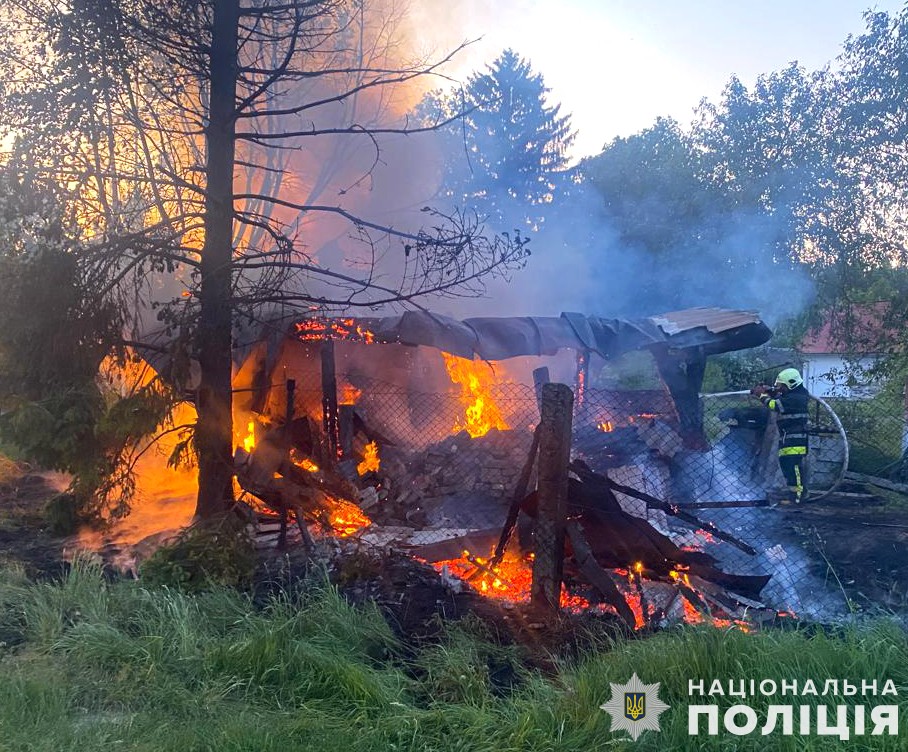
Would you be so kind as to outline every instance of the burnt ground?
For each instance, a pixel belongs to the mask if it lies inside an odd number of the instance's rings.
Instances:
[[[841,585],[852,604],[862,610],[908,610],[908,496],[858,484],[845,484],[827,498],[797,507],[783,509],[784,522],[791,533],[801,540],[806,551],[813,551],[818,570],[822,569],[835,586]]]
[[[853,484],[820,501],[793,508],[778,509],[784,527],[811,553],[817,572],[837,587],[839,582],[853,605],[862,610],[908,610],[908,496]],[[472,615],[480,617],[504,640],[538,644],[569,641],[576,625],[560,625],[555,629],[527,610],[508,607],[478,595],[465,586],[458,594],[442,583],[432,568],[400,554],[388,553],[341,556],[330,577],[351,602],[376,601],[399,636],[420,639],[438,633],[441,622]],[[70,541],[50,534],[43,509],[57,491],[50,476],[22,466],[14,473],[6,472],[0,480],[0,562],[18,562],[31,577],[55,577],[65,570],[64,549]],[[290,569],[300,573],[301,569],[291,564]],[[286,580],[286,570],[279,579]]]
[[[63,549],[67,543],[66,539],[51,534],[46,520],[45,508],[49,500],[59,492],[53,481],[52,475],[31,470],[25,465],[13,465],[4,461],[3,472],[0,476],[0,563],[9,562],[21,565],[30,576],[39,578],[59,575],[65,568]]]

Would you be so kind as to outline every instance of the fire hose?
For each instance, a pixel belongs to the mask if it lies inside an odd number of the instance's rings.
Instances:
[[[822,398],[810,395],[810,399],[816,402],[823,407],[830,417],[842,440],[843,448],[843,457],[841,469],[830,487],[815,496],[811,496],[812,501],[823,499],[837,489],[844,479],[849,463],[849,445],[845,430],[838,416],[829,404]],[[716,393],[700,394],[700,399],[751,395],[750,389]]]

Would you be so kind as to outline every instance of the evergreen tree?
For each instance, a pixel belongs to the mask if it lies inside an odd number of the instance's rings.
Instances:
[[[444,129],[444,162],[440,192],[455,203],[465,203],[504,229],[511,227],[535,229],[544,222],[544,207],[552,203],[569,182],[570,174],[567,152],[575,137],[568,115],[560,114],[560,105],[548,103],[548,90],[541,74],[533,72],[530,63],[508,48],[482,72],[471,75],[462,91],[444,95],[434,92],[424,101],[420,110],[424,119],[429,116],[437,120],[465,110],[465,116]]]

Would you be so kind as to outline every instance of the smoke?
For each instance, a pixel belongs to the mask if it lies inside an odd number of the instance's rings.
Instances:
[[[571,195],[548,210],[544,225],[531,235],[531,255],[525,268],[503,278],[490,281],[485,298],[438,302],[437,308],[452,316],[556,315],[563,311],[576,311],[592,315],[639,317],[698,306],[756,310],[771,325],[802,312],[814,297],[813,283],[805,270],[775,256],[785,244],[791,227],[784,214],[742,210],[718,216],[698,234],[658,255],[622,241],[617,228],[604,217],[602,197],[589,185],[572,186]],[[659,207],[653,207],[653,222]]]
[[[791,211],[783,204],[771,212],[743,208],[709,217],[707,225],[678,236],[678,243],[656,254],[623,240],[617,228],[605,218],[602,196],[587,183],[569,185],[552,203],[543,207],[519,206],[509,199],[498,202],[497,211],[505,207],[504,218],[486,230],[495,234],[527,227],[527,217],[544,210],[545,220],[529,233],[531,255],[524,268],[486,279],[483,297],[440,297],[422,301],[434,310],[453,316],[557,315],[564,310],[604,316],[643,316],[696,306],[755,309],[770,325],[804,310],[813,298],[813,284],[804,270],[790,264],[779,249],[785,248],[791,229]],[[407,136],[383,136],[374,141],[364,138],[351,145],[349,135],[302,140],[287,168],[293,178],[284,186],[307,201],[336,204],[367,220],[407,231],[417,231],[425,221],[422,206],[438,206],[443,163],[466,159],[462,140],[431,133]],[[477,29],[535,10],[538,3],[526,0],[494,6],[472,0],[450,4],[413,0],[405,11],[395,3],[369,5],[376,18],[392,19],[395,30],[392,61],[440,58]],[[281,217],[298,230],[306,249],[320,264],[346,273],[364,275],[374,268],[376,281],[392,287],[406,266],[401,242],[392,241],[374,248],[362,244],[342,217],[314,214]],[[451,88],[501,53],[480,42],[461,51],[444,70],[453,80],[427,78],[398,87],[390,108],[385,99],[364,96],[355,108],[362,122],[378,125],[399,124],[426,89],[440,82]],[[657,196],[637,211],[645,223],[664,221],[666,215]],[[331,294],[331,288],[308,279],[308,292]],[[346,120],[351,111],[326,113]],[[510,177],[500,178],[505,196]]]
[[[642,316],[696,306],[756,309],[769,324],[803,311],[812,298],[812,285],[807,275],[783,260],[767,262],[785,242],[791,218],[783,208],[771,213],[743,209],[714,217],[709,227],[657,255],[622,240],[617,228],[604,217],[602,196],[585,183],[571,185],[545,209],[545,221],[529,233],[531,255],[524,268],[487,279],[483,297],[440,297],[422,301],[434,310],[454,316],[556,315],[565,310],[604,316]],[[443,163],[464,158],[462,142],[433,133],[414,135],[384,134],[373,137],[343,133],[293,139],[280,157],[285,174],[279,185],[267,186],[268,172],[246,178],[265,193],[267,188],[298,204],[335,206],[370,222],[413,233],[426,222],[423,206],[437,206]],[[397,0],[363,4],[361,53],[367,65],[385,68],[441,58],[474,30],[536,8],[534,0],[516,0],[494,9],[478,0],[441,4],[428,0],[413,0],[407,7]],[[277,208],[272,214],[296,240],[299,248],[323,267],[394,288],[408,267],[402,242],[373,235],[378,245],[363,244],[361,235],[340,214]],[[299,129],[335,129],[354,123],[363,128],[400,127],[427,90],[437,85],[455,86],[473,70],[481,70],[500,50],[491,51],[481,43],[467,47],[443,70],[452,80],[427,76],[386,88],[369,90],[325,108],[306,112]],[[291,92],[291,100],[313,100],[349,89],[357,83],[352,72]],[[487,227],[488,232],[510,232],[527,226],[526,217],[541,208],[510,204],[500,225]],[[311,277],[299,282],[311,296],[338,297],[337,284]],[[657,221],[661,208],[655,198],[652,207],[641,207],[641,215]],[[261,151],[250,156],[273,168],[274,162]],[[262,238],[247,236],[243,241],[255,246]],[[501,177],[505,190],[510,177]]]

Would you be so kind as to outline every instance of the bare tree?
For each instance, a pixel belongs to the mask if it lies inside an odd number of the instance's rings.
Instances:
[[[260,317],[265,306],[281,305],[321,311],[411,303],[428,294],[459,295],[480,293],[483,278],[523,263],[526,252],[522,238],[486,237],[479,219],[467,211],[449,215],[423,208],[423,224],[410,229],[363,210],[363,195],[383,162],[389,142],[438,125],[416,128],[386,115],[389,91],[440,73],[447,58],[405,62],[388,43],[386,19],[369,0],[164,0],[76,0],[65,5],[48,0],[4,0],[0,38],[8,49],[1,92],[5,130],[18,138],[10,162],[50,174],[68,187],[84,233],[96,250],[84,272],[94,286],[133,314],[134,338],[146,330],[149,313],[160,319],[176,364],[194,358],[200,366],[195,439],[199,468],[198,516],[215,515],[232,495],[231,349],[237,317]],[[314,144],[331,138],[334,164],[346,164],[350,157],[336,147],[341,137],[370,152],[357,177],[346,181],[332,202],[325,173],[303,187],[298,158]],[[318,215],[332,219],[331,240],[354,262],[339,268],[320,259],[311,220]]]

